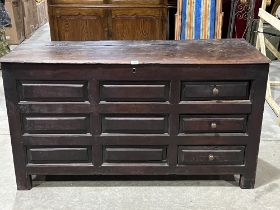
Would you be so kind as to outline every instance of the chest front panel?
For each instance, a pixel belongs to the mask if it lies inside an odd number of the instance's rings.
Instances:
[[[67,168],[74,174],[79,173],[72,165],[75,164],[85,168],[86,173],[93,174],[99,173],[118,174],[152,174],[156,172],[160,174],[173,174],[175,169],[177,174],[194,173],[199,172],[195,166],[199,165],[210,174],[216,170],[220,173],[226,173],[228,169],[227,165],[231,165],[233,171],[246,171],[247,148],[255,142],[255,137],[258,133],[255,124],[255,119],[259,119],[261,114],[257,112],[261,107],[255,102],[259,101],[263,102],[261,85],[265,85],[265,73],[255,70],[265,68],[261,65],[184,65],[76,65],[18,64],[17,68],[4,72],[4,76],[14,81],[15,86],[13,94],[20,121],[16,122],[20,127],[18,141],[22,141],[26,149],[27,159],[27,167],[32,172],[43,173],[47,171],[36,169],[43,167],[56,169],[55,174]]]

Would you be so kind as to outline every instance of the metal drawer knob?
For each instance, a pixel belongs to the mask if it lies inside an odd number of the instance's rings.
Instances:
[[[215,158],[213,154],[209,154],[209,161],[213,161]]]
[[[212,129],[216,129],[217,128],[217,124],[213,122],[212,124],[211,122],[211,127]]]
[[[215,87],[213,90],[213,94],[214,96],[218,96],[219,94],[219,89]]]
[[[135,74],[136,72],[136,68],[132,68],[132,73]]]

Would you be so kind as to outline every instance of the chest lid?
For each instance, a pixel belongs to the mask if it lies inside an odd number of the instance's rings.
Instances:
[[[59,63],[64,64],[127,64],[132,65],[136,62],[139,64],[262,64],[271,62],[256,49],[251,45],[242,39],[224,39],[222,40],[199,40],[177,41],[98,41],[76,42],[24,42],[12,52],[5,56],[0,61],[3,63],[46,63],[55,64]]]

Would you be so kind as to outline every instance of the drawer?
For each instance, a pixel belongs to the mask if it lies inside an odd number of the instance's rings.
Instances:
[[[184,115],[180,116],[180,133],[244,133],[246,132],[247,124],[247,116],[245,115]]]
[[[19,90],[20,101],[36,101],[57,102],[61,102],[65,101],[74,102],[79,102],[88,101],[88,86],[87,82],[83,81],[71,81],[73,82],[67,81],[20,81]]]
[[[91,162],[91,148],[89,147],[77,147],[73,148],[68,146],[64,147],[61,147],[57,148],[51,147],[29,148],[28,147],[27,153],[28,159],[28,163],[40,164],[63,163],[87,163]]]
[[[68,114],[66,115],[23,115],[23,131],[24,133],[35,134],[85,134],[90,132],[90,124],[89,115],[73,115]]]
[[[168,133],[168,117],[165,115],[146,115],[148,116],[142,115],[111,115],[107,116],[103,116],[102,119],[102,133],[123,134],[164,134]]]
[[[244,163],[244,155],[245,147],[243,146],[179,146],[178,149],[178,164],[183,165],[243,165]]]
[[[169,100],[169,82],[140,82],[134,81],[136,82],[102,82],[100,85],[100,100],[107,102],[165,102]]]
[[[181,100],[183,101],[194,100],[192,101],[201,100],[244,100],[249,98],[249,82],[220,82],[216,81],[218,82],[184,82],[182,83],[181,92]]]
[[[148,147],[140,146],[119,147],[111,146],[107,146],[104,148],[103,155],[103,162],[108,163],[162,163],[166,162],[167,154],[167,147],[163,146],[146,146]]]

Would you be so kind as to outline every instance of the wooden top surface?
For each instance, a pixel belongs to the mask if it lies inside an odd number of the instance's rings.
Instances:
[[[103,41],[81,42],[31,42],[24,42],[13,51],[1,59],[0,62],[5,63],[25,63],[78,64],[165,64],[237,64],[270,63],[269,59],[265,57],[256,49],[244,40],[240,39],[225,39],[223,40],[200,40],[178,41]]]
[[[112,6],[115,5],[129,5],[133,4],[133,5],[137,4],[138,5],[156,5],[167,4],[167,0],[48,0],[48,4],[51,5],[85,5],[90,7],[92,5],[108,5]]]

